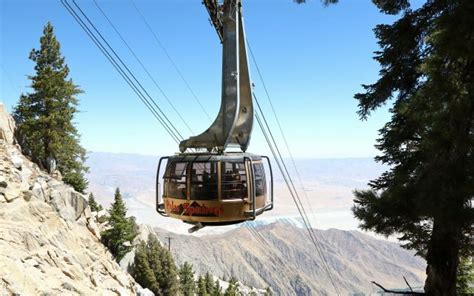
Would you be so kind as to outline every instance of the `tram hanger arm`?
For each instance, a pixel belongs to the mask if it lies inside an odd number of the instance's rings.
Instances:
[[[222,44],[223,40],[223,27],[222,22],[220,18],[220,7],[217,0],[204,0],[203,3],[207,10],[209,15],[211,24],[213,25]]]
[[[216,118],[209,128],[200,134],[193,136],[180,142],[180,151],[184,152],[192,148],[223,152],[228,145],[238,145],[242,151],[246,151],[249,144],[253,123],[254,112],[251,91],[250,75],[247,54],[245,32],[243,21],[241,0],[224,0],[222,5],[216,0],[204,0],[203,4],[207,9],[216,30],[221,39],[223,51],[222,70],[221,107]]]

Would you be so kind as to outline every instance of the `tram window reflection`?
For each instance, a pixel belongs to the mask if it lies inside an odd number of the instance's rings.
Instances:
[[[222,186],[221,199],[242,199],[247,197],[247,179],[245,167],[245,162],[222,162]]]
[[[217,166],[217,162],[196,162],[192,164],[191,179],[191,200],[218,200],[218,185]]]
[[[187,199],[186,189],[186,173],[188,162],[173,162],[168,168],[166,172],[164,177],[166,182],[169,186],[165,186],[165,190],[164,195],[171,198]]]
[[[256,196],[261,196],[265,194],[266,192],[266,181],[265,177],[263,164],[259,163],[255,164],[254,165],[255,182]]]

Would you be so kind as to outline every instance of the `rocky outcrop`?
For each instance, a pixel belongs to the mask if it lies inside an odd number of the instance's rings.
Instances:
[[[100,231],[95,222],[95,217],[88,206],[86,197],[44,172],[27,158],[22,155],[14,140],[14,122],[0,103],[0,283],[3,289],[9,295],[132,295],[145,293],[126,272],[122,270],[109,253],[100,242]]]

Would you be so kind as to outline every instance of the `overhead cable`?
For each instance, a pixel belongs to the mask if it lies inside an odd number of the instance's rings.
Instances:
[[[312,242],[322,261],[324,270],[325,270],[337,294],[340,295],[339,289],[336,284],[326,258],[322,250],[321,244],[316,236],[300,199],[290,175],[287,170],[286,165],[277,145],[270,130],[263,113],[260,107],[256,111],[255,116],[260,128],[269,147],[276,163],[288,188],[290,194],[304,223],[304,225]],[[254,98],[259,106],[258,101],[254,93]]]
[[[142,20],[149,31],[152,35],[156,43],[164,53],[179,76],[186,86],[186,87],[193,97],[196,102],[200,107],[203,112],[210,121],[213,121],[209,115],[190,84],[184,76],[179,68],[172,58],[163,44],[158,37],[158,36],[149,23],[144,15],[133,0],[130,0],[134,8]]]
[[[90,27],[73,7],[65,0],[61,0],[62,4],[88,36],[104,55],[125,81],[149,110],[165,129],[175,142],[179,144],[182,137],[153,99],[144,88],[127,66],[101,34],[100,34],[95,26],[92,26],[96,32],[92,31]],[[78,5],[73,1],[74,5],[78,8],[82,15],[85,15]],[[92,23],[88,19],[89,24]],[[99,37],[96,36],[98,32]]]
[[[183,123],[192,134],[195,134],[191,128],[184,119],[180,112],[179,112],[170,99],[154,78],[138,56],[116,27],[96,0],[94,0],[94,3],[98,9],[122,41],[130,52],[153,83],[157,88],[162,95],[167,101],[174,111],[178,116]]]

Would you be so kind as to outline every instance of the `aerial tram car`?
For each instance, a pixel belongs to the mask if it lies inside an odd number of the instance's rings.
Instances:
[[[175,218],[194,225],[188,232],[193,232],[205,226],[213,226],[234,224],[256,219],[258,215],[273,208],[273,178],[269,157],[247,153],[253,124],[254,113],[245,34],[242,13],[241,0],[224,0],[222,4],[215,0],[203,1],[223,47],[222,68],[222,83],[221,106],[217,117],[208,129],[202,133],[182,141],[179,146],[180,153],[160,158],[157,170],[156,191],[156,211],[163,216]],[[229,152],[226,148],[239,148],[240,152]],[[166,161],[166,167],[161,179],[161,167]],[[269,174],[265,172],[265,161],[267,165]],[[269,183],[270,190],[266,190]]]

